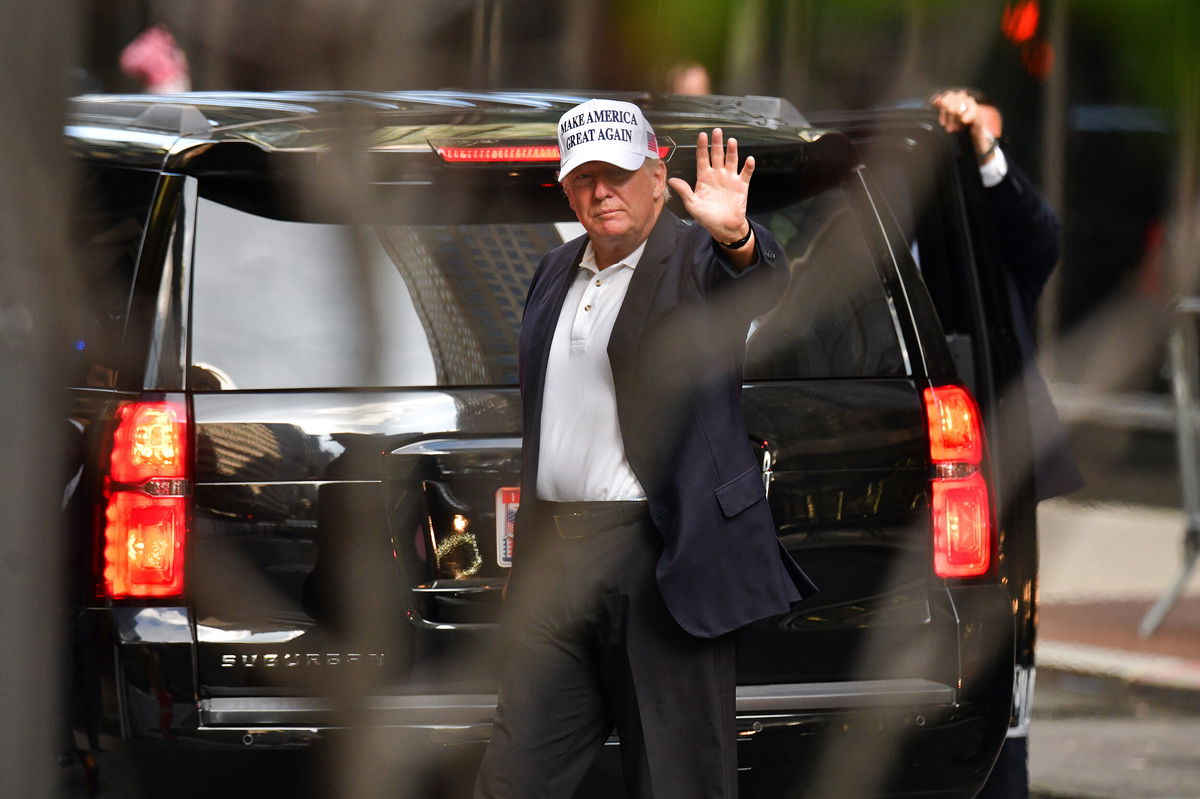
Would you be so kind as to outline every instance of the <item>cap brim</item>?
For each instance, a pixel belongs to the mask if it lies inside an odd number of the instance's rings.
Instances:
[[[601,161],[612,164],[622,169],[632,171],[641,167],[647,156],[638,153],[615,150],[604,142],[596,142],[577,145],[568,160],[562,164],[558,173],[558,179],[561,183],[573,170],[586,163],[594,161]]]

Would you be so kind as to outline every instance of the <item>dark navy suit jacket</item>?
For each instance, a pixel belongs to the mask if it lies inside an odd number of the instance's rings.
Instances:
[[[1036,499],[1041,500],[1069,493],[1082,487],[1084,481],[1069,447],[1066,432],[1053,405],[1048,388],[1036,364],[1035,339],[1032,326],[1036,316],[1036,304],[1057,262],[1059,254],[1060,228],[1058,218],[1017,165],[1008,158],[1008,172],[1000,183],[984,191],[994,219],[1007,292],[1023,361],[1023,381],[1030,414]]]
[[[655,574],[665,603],[680,626],[695,636],[714,637],[785,610],[816,589],[779,543],[766,497],[760,467],[749,439],[740,408],[745,339],[748,323],[779,299],[786,281],[786,258],[778,242],[762,227],[754,224],[758,260],[739,274],[720,256],[710,235],[699,225],[688,225],[664,208],[652,231],[616,320],[608,346],[625,455],[647,494],[651,518],[664,546]],[[529,287],[520,337],[520,362],[524,433],[521,505],[517,517],[513,580],[520,585],[523,565],[536,562],[542,536],[556,535],[536,494],[543,392],[550,346],[564,300],[588,241],[585,235],[550,251],[540,263]]]

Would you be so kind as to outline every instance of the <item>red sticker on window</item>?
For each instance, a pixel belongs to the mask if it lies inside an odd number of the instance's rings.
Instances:
[[[502,487],[496,491],[496,548],[498,565],[506,568],[511,567],[514,548],[514,523],[520,500],[520,487]]]

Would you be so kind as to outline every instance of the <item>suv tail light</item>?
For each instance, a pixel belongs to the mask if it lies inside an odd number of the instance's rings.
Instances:
[[[960,386],[937,386],[924,389],[924,402],[927,416],[931,459],[933,465],[932,502],[934,569],[939,577],[975,577],[987,573],[991,564],[992,535],[991,512],[988,486],[980,470],[984,448],[984,435],[978,407],[968,391]]]
[[[109,469],[105,479],[102,592],[109,598],[173,596],[184,592],[184,558],[189,509],[188,418],[185,404],[180,400],[126,402],[118,408]]]

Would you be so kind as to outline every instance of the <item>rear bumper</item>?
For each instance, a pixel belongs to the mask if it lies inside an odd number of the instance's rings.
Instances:
[[[337,761],[334,773],[343,773],[341,753],[368,739],[374,751],[418,753],[417,762],[458,775],[473,773],[490,733],[496,698],[491,694],[343,694],[339,696],[197,696],[194,625],[186,608],[114,609],[86,613],[80,620],[91,644],[89,662],[80,664],[97,699],[87,705],[92,747],[151,751],[157,754],[198,752],[198,787],[215,775],[207,756],[224,753],[242,762],[254,755],[278,756],[291,763]],[[959,637],[961,685],[924,679],[893,679],[738,686],[736,702],[739,768],[744,797],[791,795],[822,787],[831,796],[864,795],[970,797],[983,785],[1001,747],[1009,722],[1013,674],[1010,648],[983,645],[978,623]],[[995,606],[986,592],[961,590],[954,607],[964,619],[989,619],[976,605]],[[613,737],[600,760],[615,761],[620,741]],[[1000,610],[992,612],[998,630],[1011,621]],[[848,781],[864,783],[852,791]]]
[[[1006,719],[989,718],[972,706],[960,703],[952,686],[917,679],[739,686],[737,703],[739,777],[742,797],[793,795],[826,787],[832,796],[869,795],[884,797],[971,797],[979,790],[991,766]],[[449,774],[469,785],[490,734],[496,698],[488,693],[432,696],[373,696],[344,701],[318,697],[221,697],[202,700],[197,707],[198,727],[187,736],[170,741],[138,740],[132,748],[158,752],[201,751],[196,786],[218,777],[209,755],[264,758],[262,770],[283,781],[297,768],[335,776],[352,772],[347,760],[371,751],[388,753],[384,760],[399,758],[429,779]],[[619,739],[610,738],[590,778],[597,785],[619,782]],[[267,765],[274,756],[285,758],[277,769]],[[414,777],[396,776],[398,790]]]
[[[293,779],[293,772],[332,763],[330,775],[348,773],[342,761],[347,750],[399,753],[425,772],[464,778],[473,774],[490,735],[496,696],[488,694],[293,696],[196,696],[195,647],[186,610],[159,607],[149,612],[95,612],[84,615],[92,638],[91,659],[84,667],[99,698],[89,711],[92,748],[105,760],[126,758],[139,764],[134,772],[148,785],[156,783],[158,763],[191,757],[196,765],[195,788],[203,796],[222,774],[272,774],[276,780]],[[1011,664],[989,690],[971,680],[962,687],[924,679],[893,679],[738,686],[736,702],[739,768],[743,797],[791,795],[824,785],[835,795],[970,797],[982,786],[1000,748],[1009,720],[1008,703],[988,701],[998,690],[1011,691]],[[619,779],[619,740],[612,737],[597,763]],[[268,759],[272,766],[226,769],[215,767],[213,757],[232,758],[235,765]],[[862,791],[844,791],[848,779],[867,782]],[[173,771],[167,784],[179,785]]]

